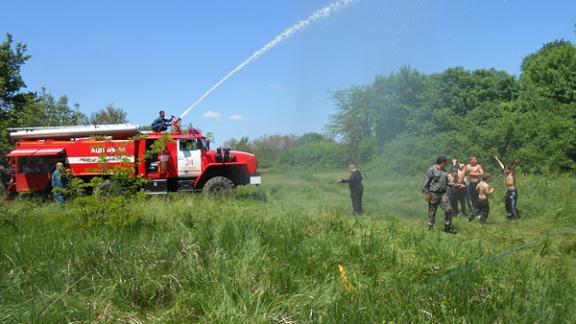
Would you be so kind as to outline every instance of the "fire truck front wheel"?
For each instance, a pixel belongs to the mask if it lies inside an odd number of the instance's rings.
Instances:
[[[225,194],[232,193],[235,187],[234,183],[230,179],[226,177],[221,176],[217,176],[208,180],[205,184],[202,191],[206,194],[220,194],[224,193]]]

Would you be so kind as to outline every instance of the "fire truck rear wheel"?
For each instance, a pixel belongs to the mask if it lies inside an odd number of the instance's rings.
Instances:
[[[203,188],[203,193],[208,194],[228,194],[232,193],[235,187],[234,183],[228,178],[221,176],[217,176],[208,180],[205,184]]]

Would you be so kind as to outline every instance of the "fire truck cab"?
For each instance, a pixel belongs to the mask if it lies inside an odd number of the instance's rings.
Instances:
[[[120,125],[102,125],[11,129],[11,138],[15,143],[15,148],[8,155],[12,172],[12,179],[8,192],[50,192],[50,177],[57,162],[63,162],[73,176],[89,181],[93,177],[107,177],[120,168],[129,170],[131,174],[150,179],[144,187],[149,193],[160,194],[171,192],[187,192],[200,191],[211,193],[226,189],[232,189],[236,186],[261,183],[261,177],[257,170],[257,160],[253,154],[225,149],[210,150],[209,143],[199,130],[191,129],[181,132],[178,126],[168,137],[163,133],[140,131],[138,126],[127,124]],[[157,141],[163,141],[164,147],[158,152],[151,154],[151,149]]]

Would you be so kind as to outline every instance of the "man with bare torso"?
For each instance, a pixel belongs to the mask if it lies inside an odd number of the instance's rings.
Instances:
[[[505,198],[505,202],[506,214],[507,218],[512,220],[519,218],[517,207],[517,201],[518,197],[516,183],[515,172],[515,168],[519,165],[520,161],[515,159],[514,164],[510,165],[504,165],[496,155],[495,159],[499,166],[506,176],[505,183],[507,190]]]
[[[467,205],[469,210],[471,209],[470,204],[468,197],[467,188],[465,180],[467,174],[466,171],[466,166],[464,163],[460,163],[455,157],[452,161],[452,169],[456,171],[457,173],[456,200],[455,213],[463,216],[467,215]],[[458,203],[461,206],[458,209]]]
[[[470,217],[472,218],[478,215],[478,210],[477,203],[479,194],[478,193],[477,187],[480,181],[480,177],[484,175],[483,167],[479,164],[476,156],[472,156],[469,158],[469,162],[466,166],[466,173],[468,181],[467,185],[468,187],[468,196],[470,200],[472,209],[472,213]]]
[[[491,180],[491,176],[489,173],[485,173],[481,178],[482,180],[478,183],[477,188],[478,193],[477,208],[478,216],[480,224],[485,224],[488,217],[489,211],[489,197],[493,194],[494,190],[490,184]]]

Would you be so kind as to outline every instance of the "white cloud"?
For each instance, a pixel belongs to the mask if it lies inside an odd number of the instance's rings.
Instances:
[[[233,121],[242,121],[244,119],[243,116],[236,114],[229,116],[229,119]]]
[[[211,119],[216,119],[221,117],[222,115],[223,114],[216,112],[212,111],[208,111],[203,114],[203,117]]]

